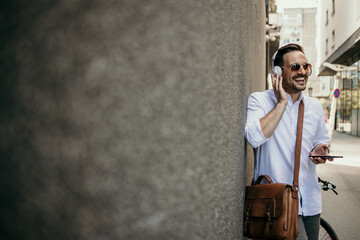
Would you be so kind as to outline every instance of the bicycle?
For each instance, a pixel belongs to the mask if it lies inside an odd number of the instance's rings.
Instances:
[[[334,229],[333,228],[325,219],[321,218],[320,221],[320,227],[319,236],[319,240],[328,239],[335,240],[339,240],[339,239]],[[325,191],[332,190],[337,196],[338,194],[336,190],[336,186],[333,184],[327,181],[318,178],[318,182],[323,184],[321,187],[323,191]]]

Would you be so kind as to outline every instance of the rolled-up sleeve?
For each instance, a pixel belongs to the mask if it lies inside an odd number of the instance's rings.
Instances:
[[[260,124],[260,119],[265,116],[265,113],[259,102],[257,98],[256,93],[252,93],[254,94],[251,94],[248,100],[247,109],[247,116],[245,128],[245,136],[248,142],[253,148],[257,148],[268,140],[268,138],[265,138],[262,132]]]

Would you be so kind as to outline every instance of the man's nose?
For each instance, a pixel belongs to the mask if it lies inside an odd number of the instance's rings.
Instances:
[[[303,65],[300,65],[300,69],[299,67],[298,73],[300,73],[305,75],[308,71],[306,70],[305,69]]]

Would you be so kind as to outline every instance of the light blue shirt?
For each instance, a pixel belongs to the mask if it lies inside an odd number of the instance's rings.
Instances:
[[[260,119],[267,115],[276,105],[277,101],[273,89],[263,92],[258,92],[251,94],[248,101],[247,110],[247,117],[245,131],[245,136],[250,145],[255,149],[255,166],[254,179],[263,174],[270,176],[275,183],[284,183],[293,184],[293,179],[295,156],[295,146],[296,142],[298,113],[300,100],[303,99],[304,103],[304,116],[302,142],[299,176],[299,215],[310,216],[321,213],[322,208],[321,191],[317,179],[316,166],[309,158],[309,153],[314,147],[320,143],[329,143],[329,138],[325,123],[324,113],[321,105],[316,99],[304,96],[301,92],[299,100],[293,103],[290,94],[287,94],[288,102],[286,109],[278,125],[273,134],[270,138],[265,138],[261,130],[260,123]]]

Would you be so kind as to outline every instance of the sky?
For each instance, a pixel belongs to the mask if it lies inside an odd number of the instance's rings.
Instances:
[[[278,12],[283,12],[283,9],[286,8],[310,8],[317,7],[318,0],[300,0],[302,1],[296,0],[276,0],[276,3],[278,7]]]

